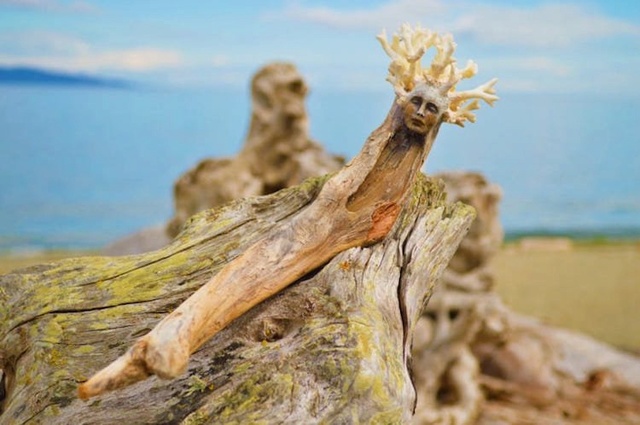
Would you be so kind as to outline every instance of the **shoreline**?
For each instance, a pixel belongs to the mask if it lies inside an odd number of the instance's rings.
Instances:
[[[503,247],[510,246],[529,240],[541,241],[566,240],[577,246],[606,245],[640,244],[640,230],[625,234],[605,234],[594,232],[578,232],[572,233],[556,232],[542,232],[538,233],[520,232],[505,233]],[[13,248],[9,247],[5,244],[0,245],[0,258],[15,257],[30,257],[47,256],[57,257],[66,253],[73,255],[79,253],[90,253],[90,255],[100,255],[101,251],[112,243],[108,243],[103,246],[72,247],[74,246],[56,247],[45,246],[39,247],[21,247]],[[4,241],[0,236],[0,242]]]
[[[640,349],[640,249],[640,238],[608,238],[576,239],[564,237],[530,236],[506,241],[490,263],[495,275],[495,290],[508,306],[521,313],[538,318],[546,323],[583,332],[597,339],[620,348],[636,352]],[[11,253],[0,251],[0,275],[32,265],[52,262],[72,257],[102,255],[99,250],[47,250]]]

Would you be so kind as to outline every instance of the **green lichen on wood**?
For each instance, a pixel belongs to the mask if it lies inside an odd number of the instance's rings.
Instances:
[[[399,300],[399,283],[412,268],[428,271],[418,298],[434,283],[470,223],[472,213],[467,207],[446,205],[439,182],[420,177],[393,232],[385,241],[366,248],[356,248],[341,253],[325,266],[243,315],[201,348],[193,357],[187,374],[170,382],[154,378],[87,403],[75,399],[76,385],[123,353],[137,337],[145,334],[165,315],[227,263],[279,223],[284,222],[314,199],[327,177],[307,180],[302,185],[264,197],[245,200],[196,215],[173,243],[163,249],[143,255],[122,257],[88,257],[41,265],[0,277],[0,366],[11,376],[11,384],[0,420],[20,423],[33,416],[35,422],[67,424],[79,418],[95,418],[95,423],[354,423],[400,423],[407,414],[411,386],[403,355],[404,345]],[[407,238],[421,241],[410,263],[400,247],[415,246]],[[427,234],[420,239],[416,227]]]

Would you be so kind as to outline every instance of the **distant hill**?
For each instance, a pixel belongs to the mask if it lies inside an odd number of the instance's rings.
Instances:
[[[0,67],[0,84],[17,85],[53,85],[76,86],[86,86],[124,89],[134,87],[131,82],[124,80],[102,78],[102,77],[79,74],[74,74],[61,72],[28,67]]]

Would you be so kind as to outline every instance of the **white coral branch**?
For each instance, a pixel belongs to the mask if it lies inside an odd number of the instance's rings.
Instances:
[[[494,87],[497,79],[492,80],[472,90],[456,92],[455,87],[461,80],[471,78],[477,74],[477,66],[473,61],[469,60],[463,69],[457,68],[457,61],[453,55],[457,46],[450,34],[441,35],[420,27],[412,28],[408,24],[404,24],[397,33],[393,35],[389,43],[385,30],[377,37],[384,50],[391,59],[387,80],[392,84],[400,101],[419,84],[431,85],[444,96],[448,97],[449,109],[445,117],[446,121],[463,126],[466,121],[475,122],[475,115],[471,111],[478,109],[480,104],[476,101],[466,102],[476,99],[482,100],[491,106],[498,99]],[[423,69],[420,60],[431,47],[436,48],[436,54],[429,67]]]
[[[408,92],[413,89],[420,80],[424,79],[422,70],[420,60],[427,50],[434,44],[436,34],[428,30],[419,27],[412,29],[409,25],[405,24],[400,29],[398,33],[393,35],[389,44],[385,30],[377,37],[383,48],[392,61],[389,66],[389,74],[387,79],[394,87],[397,93]]]
[[[471,112],[480,108],[479,101],[476,99],[465,105],[455,111],[449,110],[446,118],[446,122],[458,125],[464,128],[464,123],[467,121],[474,123],[476,120],[476,115]]]
[[[448,67],[450,70],[449,74],[456,74],[455,62],[456,61],[453,55],[457,46],[453,40],[453,37],[449,34],[445,34],[444,36],[436,37],[436,41],[434,44],[437,50],[437,52],[426,74],[434,81],[441,81],[443,75],[448,73],[446,71]]]
[[[477,87],[472,90],[451,93],[449,96],[450,97],[452,106],[457,105],[466,100],[475,98],[483,100],[492,107],[495,101],[499,99],[497,95],[494,86],[498,80],[495,78],[486,83]]]
[[[495,101],[499,99],[497,95],[494,86],[497,81],[496,77],[486,83],[475,88],[475,89],[458,92],[453,92],[449,93],[450,102],[448,114],[445,121],[462,126],[464,126],[464,121],[475,122],[476,116],[471,111],[479,109],[479,100],[483,100],[492,107]]]

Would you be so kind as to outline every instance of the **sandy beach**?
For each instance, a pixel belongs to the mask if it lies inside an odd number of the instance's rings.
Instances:
[[[640,241],[626,242],[576,242],[566,239],[529,238],[506,244],[492,262],[496,275],[496,289],[502,296],[506,303],[518,311],[541,319],[548,323],[581,331],[614,345],[635,351],[640,351]],[[72,256],[91,255],[95,253],[62,251],[37,254],[0,256],[0,275],[14,269],[49,262]]]
[[[582,331],[608,343],[635,351],[640,350],[640,241],[616,242],[574,242],[568,239],[549,239],[537,238],[523,240],[505,245],[493,262],[496,275],[496,291],[502,295],[505,302],[517,311],[540,318],[548,323]]]

